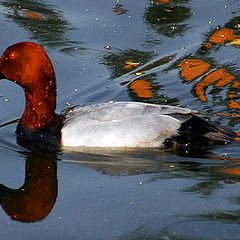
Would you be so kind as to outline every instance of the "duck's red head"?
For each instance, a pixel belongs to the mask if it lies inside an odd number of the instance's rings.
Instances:
[[[21,42],[7,48],[0,59],[0,78],[5,78],[14,82],[21,86],[24,89],[26,97],[26,104],[25,111],[20,121],[19,126],[32,130],[35,130],[45,128],[56,122],[57,115],[55,114],[56,100],[56,83],[54,70],[50,60],[43,48],[36,44],[31,42]]]

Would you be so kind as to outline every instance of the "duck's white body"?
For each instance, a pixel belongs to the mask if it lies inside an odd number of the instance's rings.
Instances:
[[[165,139],[178,135],[178,129],[183,122],[190,118],[191,110],[183,108],[161,105],[133,102],[111,102],[107,103],[92,105],[76,108],[71,112],[67,114],[62,131],[62,146],[71,147],[114,148],[151,148],[162,147]]]

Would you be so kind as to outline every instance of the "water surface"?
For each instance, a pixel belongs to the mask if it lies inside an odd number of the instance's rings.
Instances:
[[[3,239],[70,239],[98,240],[108,239],[239,239],[240,202],[239,185],[239,145],[237,141],[228,145],[212,145],[201,148],[197,146],[183,148],[175,152],[163,152],[158,150],[131,152],[103,152],[81,153],[65,151],[54,152],[24,145],[17,140],[15,133],[17,122],[24,109],[24,98],[23,91],[13,83],[1,80],[0,95],[0,196],[1,201],[0,220],[0,232]],[[223,0],[221,1],[173,0],[163,4],[164,1],[120,1],[117,6],[115,1],[65,1],[2,0],[0,4],[1,38],[0,50],[2,53],[7,46],[20,41],[33,41],[44,47],[52,61],[56,72],[58,89],[58,113],[71,106],[110,101],[138,101],[187,107],[207,113],[212,120],[239,132],[238,82],[240,66],[239,61],[239,44],[232,44],[231,35],[220,43],[211,37],[220,30],[226,28],[233,31],[235,36],[240,35],[239,30],[240,18],[238,1]],[[188,82],[181,74],[183,70],[178,65],[186,59],[199,60],[210,65],[208,69]],[[205,86],[204,91],[199,93],[196,88],[209,75],[217,80]],[[215,86],[220,79],[226,80],[230,76],[234,77],[223,86]],[[219,68],[223,72],[222,76],[217,75]]]

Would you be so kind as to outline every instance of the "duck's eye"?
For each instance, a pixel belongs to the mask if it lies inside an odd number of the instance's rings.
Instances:
[[[9,59],[13,59],[15,57],[15,53],[13,52],[9,54]]]

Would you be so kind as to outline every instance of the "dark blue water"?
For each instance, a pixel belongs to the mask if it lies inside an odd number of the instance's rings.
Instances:
[[[15,133],[17,122],[24,109],[24,97],[22,89],[13,83],[4,80],[0,82],[0,184],[0,198],[1,202],[0,215],[0,233],[2,239],[38,239],[100,240],[111,239],[137,240],[147,239],[239,239],[240,208],[239,177],[239,142],[227,145],[214,145],[202,148],[185,148],[173,153],[160,151],[75,153],[66,151],[52,152],[39,149],[30,149],[17,141]],[[240,129],[239,109],[229,107],[231,100],[238,102],[238,88],[233,86],[233,82],[238,81],[240,69],[239,56],[239,45],[232,45],[230,40],[223,43],[212,43],[212,47],[208,48],[204,46],[215,32],[224,28],[233,29],[235,35],[240,35],[239,30],[240,18],[238,1],[173,0],[167,4],[162,4],[158,1],[120,1],[121,6],[115,7],[116,1],[52,1],[10,0],[0,2],[1,40],[0,49],[1,53],[11,44],[21,41],[33,41],[43,46],[51,59],[56,72],[58,91],[58,113],[70,106],[111,101],[129,100],[181,106],[207,112],[213,121],[220,123],[236,131]],[[196,91],[196,84],[203,81],[204,77],[218,69],[222,69],[236,78],[222,87],[216,87],[214,82],[205,88],[207,101],[202,101]],[[185,59],[199,59],[210,64],[210,70],[188,83],[181,76],[181,70],[177,65]],[[132,82],[145,82],[147,90],[134,90]],[[225,113],[225,117],[216,113]],[[230,93],[237,96],[230,97]]]

